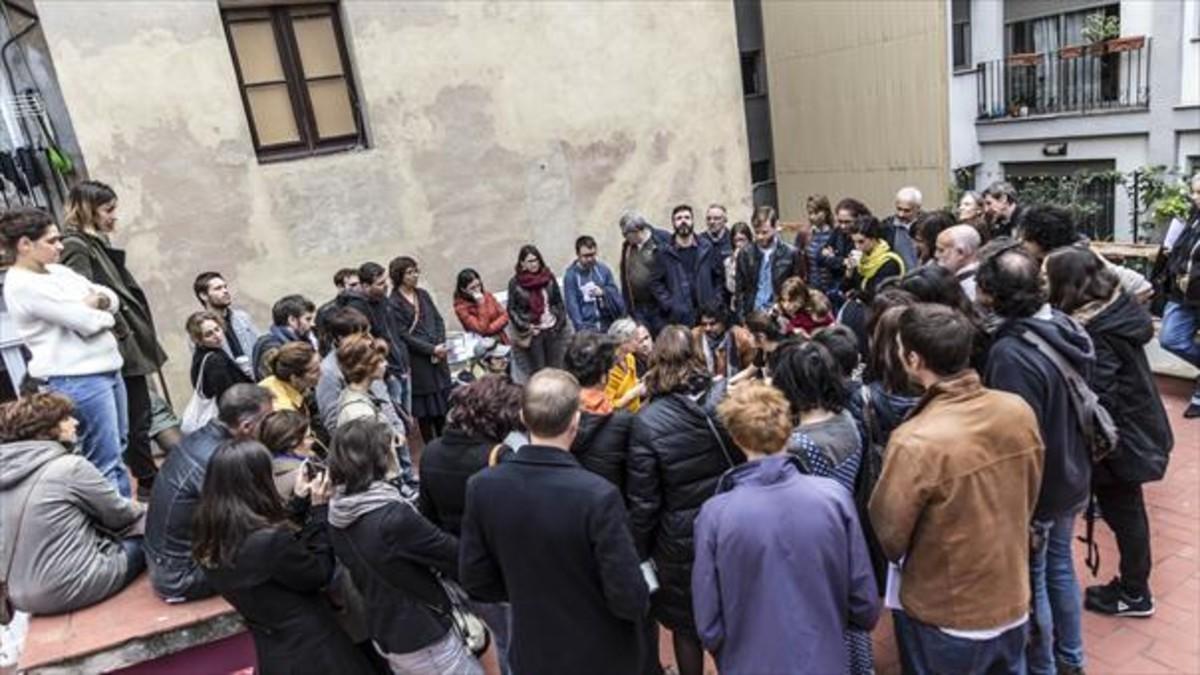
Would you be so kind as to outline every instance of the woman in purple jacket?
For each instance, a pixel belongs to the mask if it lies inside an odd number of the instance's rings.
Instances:
[[[696,555],[691,583],[697,631],[705,648],[714,653],[720,673],[842,673],[849,667],[842,633],[850,626],[870,631],[880,614],[877,589],[852,496],[833,480],[804,475],[795,456],[782,451],[792,430],[789,402],[782,393],[768,385],[751,382],[736,388],[718,408],[718,415],[749,461],[725,473],[718,486],[716,495],[705,503],[695,524]]]

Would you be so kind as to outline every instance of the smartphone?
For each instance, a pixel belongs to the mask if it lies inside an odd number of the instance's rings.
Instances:
[[[314,458],[310,458],[305,461],[304,466],[305,475],[307,480],[313,480],[326,471],[326,465],[322,462]]]

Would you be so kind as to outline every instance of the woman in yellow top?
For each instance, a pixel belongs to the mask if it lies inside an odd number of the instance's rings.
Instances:
[[[314,388],[320,376],[320,357],[310,344],[303,342],[288,342],[277,349],[268,353],[264,361],[266,369],[271,375],[258,383],[273,394],[274,410],[292,410],[307,414],[304,398],[306,394]]]
[[[638,347],[638,324],[628,317],[614,321],[607,334],[620,342],[616,352],[616,360],[609,372],[604,393],[615,409],[624,409],[635,414],[641,406],[641,400],[645,394],[645,388],[640,381],[635,354]]]

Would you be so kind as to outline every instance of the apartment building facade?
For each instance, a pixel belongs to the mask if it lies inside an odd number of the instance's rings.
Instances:
[[[1129,179],[1135,171],[1160,164],[1181,175],[1200,168],[1200,0],[950,0],[948,6],[950,66],[950,168],[961,186],[978,189],[1003,177],[1019,187],[1033,178],[1092,172],[1119,172]],[[1087,188],[1100,209],[1089,224],[1095,237],[1132,240],[1134,223],[1130,190],[1101,179]],[[1103,26],[1109,33],[1096,34],[1096,26]]]

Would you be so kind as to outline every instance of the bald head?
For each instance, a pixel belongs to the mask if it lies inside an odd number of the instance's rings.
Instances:
[[[978,232],[972,225],[956,225],[942,231],[938,236],[936,242],[935,259],[939,265],[952,272],[956,273],[965,267],[978,261],[978,250],[981,244],[981,238]]]
[[[580,387],[575,377],[565,371],[557,369],[543,369],[530,378],[524,389],[522,401],[522,419],[535,443],[569,448],[576,432],[580,397]]]

